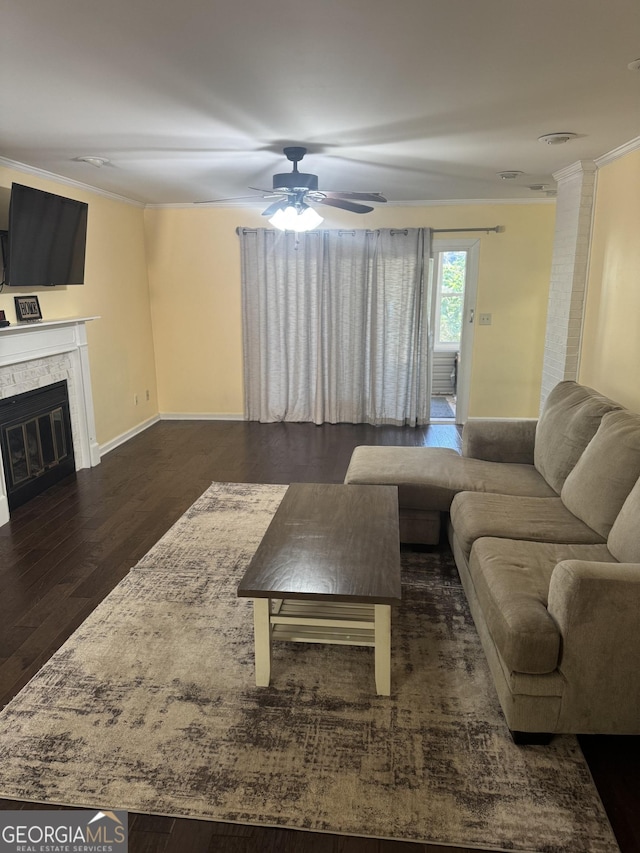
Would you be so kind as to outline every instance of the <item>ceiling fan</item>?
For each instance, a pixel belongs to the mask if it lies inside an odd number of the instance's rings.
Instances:
[[[291,173],[280,173],[273,176],[273,187],[271,191],[250,186],[265,198],[277,198],[263,212],[263,216],[270,217],[271,224],[282,230],[306,231],[315,227],[323,221],[321,216],[309,205],[325,205],[360,214],[371,212],[374,208],[361,202],[365,201],[379,203],[388,201],[380,192],[322,191],[318,189],[318,175],[298,171],[298,164],[308,151],[303,147],[293,146],[283,148],[284,154],[293,165]],[[233,199],[220,199],[216,201],[227,201]]]

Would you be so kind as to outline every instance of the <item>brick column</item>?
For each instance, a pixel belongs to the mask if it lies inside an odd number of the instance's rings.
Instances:
[[[546,331],[541,392],[541,407],[551,390],[560,380],[577,379],[587,276],[593,206],[595,191],[596,164],[591,161],[580,161],[554,174],[558,187],[555,232]]]

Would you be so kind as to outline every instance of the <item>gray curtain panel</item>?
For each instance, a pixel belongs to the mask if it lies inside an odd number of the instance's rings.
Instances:
[[[290,421],[415,425],[429,422],[428,366],[429,314],[428,285],[429,229],[318,230],[298,235],[266,229],[237,229],[241,243],[245,404],[247,418],[263,422]]]

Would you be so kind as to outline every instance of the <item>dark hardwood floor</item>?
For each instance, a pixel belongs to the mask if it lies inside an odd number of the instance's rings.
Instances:
[[[133,566],[212,481],[280,483],[301,482],[342,482],[353,448],[359,444],[382,444],[460,447],[459,433],[454,426],[434,425],[424,429],[371,427],[364,425],[261,424],[241,422],[168,422],[159,423],[104,457],[97,468],[81,471],[14,512],[11,521],[0,530],[0,706],[8,702]],[[130,853],[256,853],[419,853],[473,853],[467,848],[447,847],[130,814]],[[581,744],[623,852],[640,852],[640,737],[582,737]],[[39,808],[34,804],[0,801],[0,809]]]

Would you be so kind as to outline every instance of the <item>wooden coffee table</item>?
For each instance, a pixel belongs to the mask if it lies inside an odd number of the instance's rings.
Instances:
[[[376,690],[381,695],[390,695],[391,606],[401,601],[397,487],[380,485],[291,484],[238,587],[237,596],[253,598],[256,681],[257,686],[268,686],[270,681],[272,640],[368,646],[374,647]]]

